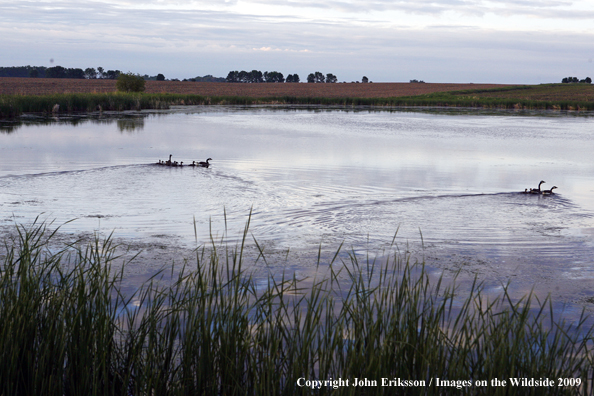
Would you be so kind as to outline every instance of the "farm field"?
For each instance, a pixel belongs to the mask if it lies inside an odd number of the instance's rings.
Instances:
[[[594,85],[580,83],[578,84],[553,84],[513,86],[502,88],[484,90],[480,89],[469,92],[461,93],[456,93],[456,95],[466,95],[470,94],[474,97],[479,98],[492,98],[505,99],[512,98],[535,101],[575,101],[594,102]]]
[[[412,83],[347,83],[325,84],[291,83],[263,83],[255,84],[168,81],[147,81],[145,93],[154,93],[191,94],[207,96],[241,96],[257,98],[290,96],[301,97],[348,98],[356,97],[361,98],[380,98],[423,95],[439,92],[446,92],[473,89],[488,89],[508,87],[510,85],[494,84]],[[11,78],[5,77],[0,79],[0,95],[45,95],[67,93],[104,93],[116,91],[116,81],[98,79],[94,80],[31,78]]]
[[[514,109],[536,109],[594,111],[594,86],[590,84],[551,84],[529,85],[424,83],[336,83],[332,84],[294,83],[227,83],[168,81],[146,81],[146,91],[142,94],[117,92],[115,80],[0,78],[0,118],[16,117],[24,113],[79,112],[115,110],[165,109],[172,105],[200,105],[219,104],[234,105],[275,104],[397,106],[425,106]]]

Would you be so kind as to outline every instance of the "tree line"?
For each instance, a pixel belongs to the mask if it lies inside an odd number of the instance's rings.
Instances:
[[[240,71],[230,71],[225,80],[232,83],[286,83],[300,83],[300,78],[298,74],[289,74],[285,80],[283,73],[275,71],[267,71],[263,73],[258,70],[253,70],[249,72],[244,70]],[[335,74],[329,73],[325,75],[317,70],[315,73],[310,73],[307,77],[307,83],[336,83],[338,80]],[[367,77],[363,77],[363,82],[368,82]]]
[[[118,70],[105,70],[102,67],[81,69],[82,68],[67,68],[60,66],[49,67],[39,66],[20,66],[16,67],[0,67],[0,77],[20,77],[43,78],[60,78],[83,79],[117,79],[122,72]]]
[[[585,83],[590,84],[592,83],[592,79],[590,77],[586,77],[585,79],[580,80],[576,77],[566,77],[562,79],[562,83]]]
[[[123,73],[119,70],[106,70],[102,67],[81,69],[82,68],[67,68],[60,66],[51,67],[39,66],[18,66],[14,67],[0,67],[0,77],[45,78],[61,78],[84,79],[109,79],[116,80]],[[211,75],[206,75],[202,77],[198,76],[193,78],[183,79],[183,81],[202,82],[225,82],[225,79],[221,77],[215,77]],[[147,74],[141,76],[144,80],[165,81],[165,77],[161,72],[155,76],[150,76]],[[178,79],[172,79],[169,81],[181,81]]]
[[[284,74],[276,71],[267,71],[263,73],[258,70],[253,70],[250,72],[243,70],[241,71],[230,71],[225,80],[232,83],[261,83],[265,82],[270,83],[282,83],[286,82],[291,83],[296,83],[300,82],[300,78],[298,74],[289,74],[285,80]]]

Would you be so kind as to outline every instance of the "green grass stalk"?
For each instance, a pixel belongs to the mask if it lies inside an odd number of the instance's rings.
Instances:
[[[206,96],[187,94],[172,94],[162,93],[158,94],[117,92],[113,93],[89,93],[38,95],[0,95],[0,119],[16,117],[25,113],[36,113],[53,114],[102,111],[116,111],[150,109],[166,109],[173,105],[260,105],[265,104],[310,105],[371,106],[394,107],[399,106],[464,107],[502,109],[544,109],[567,110],[594,110],[594,102],[588,94],[590,86],[559,84],[551,84],[536,86],[514,86],[502,88],[445,92],[412,96],[380,98],[358,98],[298,97],[288,96],[257,98],[234,96]],[[566,99],[573,97],[579,99]]]
[[[354,254],[335,254],[327,266],[321,256],[318,263],[319,275],[309,280],[299,280],[294,276],[271,277],[263,287],[245,269],[243,250],[248,233],[247,225],[242,243],[234,249],[213,249],[211,254],[196,251],[196,270],[171,268],[170,281],[163,270],[127,296],[121,286],[125,266],[117,271],[110,265],[118,258],[110,238],[96,241],[85,248],[66,246],[59,251],[47,249],[53,235],[45,224],[34,223],[31,227],[18,227],[18,238],[5,242],[6,254],[0,268],[0,395],[71,395],[246,395],[373,394],[436,395],[456,393],[483,395],[522,395],[527,394],[592,395],[593,329],[587,326],[585,315],[574,326],[555,319],[551,300],[539,301],[532,293],[518,301],[513,300],[505,287],[502,296],[490,299],[483,295],[481,283],[477,282],[461,297],[455,281],[447,285],[444,278],[432,283],[422,264],[414,264],[397,253],[382,261],[362,261]],[[492,378],[566,378],[579,379],[582,385],[547,388],[490,387]],[[352,381],[356,378],[377,381],[378,386],[365,388],[324,386],[316,390],[296,385],[305,380],[340,379]],[[490,384],[461,389],[437,387],[434,380],[487,380]],[[381,387],[381,378],[424,381],[424,386],[401,388]]]

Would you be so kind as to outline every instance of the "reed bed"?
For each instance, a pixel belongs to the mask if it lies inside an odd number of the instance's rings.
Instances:
[[[431,283],[423,265],[411,263],[398,253],[381,262],[361,261],[353,254],[342,254],[339,249],[327,262],[318,258],[319,277],[302,281],[291,275],[268,279],[266,286],[255,280],[245,268],[244,248],[248,226],[241,244],[221,249],[213,242],[211,248],[196,250],[196,265],[168,269],[154,276],[128,296],[122,290],[123,268],[116,271],[112,264],[119,259],[110,238],[96,240],[84,248],[69,245],[59,250],[48,248],[54,232],[41,222],[28,227],[18,226],[18,237],[7,242],[0,278],[0,395],[222,395],[399,394],[403,395],[484,394],[493,395],[538,394],[581,395],[592,394],[592,329],[585,326],[585,316],[574,327],[554,319],[550,301],[541,302],[531,295],[514,302],[506,292],[491,301],[483,295],[481,285],[476,281],[467,295],[458,295],[458,288],[441,280]],[[551,387],[491,386],[492,378],[550,378],[557,384],[558,378],[572,379],[572,385]],[[437,386],[435,379],[454,381],[488,381],[489,385]],[[382,379],[416,381],[416,386],[381,386]],[[317,389],[303,385],[315,380],[330,381]],[[352,386],[354,379],[367,379],[370,386]]]
[[[579,100],[571,100],[561,96],[558,100],[553,99],[541,100],[532,99],[525,93],[536,89],[524,86],[512,87],[501,88],[442,92],[412,96],[367,98],[361,97],[323,97],[289,96],[253,97],[239,96],[207,96],[191,94],[153,93],[72,93],[45,95],[0,95],[0,118],[13,118],[26,113],[38,113],[51,114],[104,111],[116,111],[150,109],[167,109],[172,105],[258,105],[265,104],[365,106],[430,106],[489,108],[498,109],[543,109],[566,110],[594,110],[594,101],[585,99]],[[499,93],[508,97],[496,97]]]

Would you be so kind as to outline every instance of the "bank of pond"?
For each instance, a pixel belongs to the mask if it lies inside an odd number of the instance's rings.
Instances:
[[[40,95],[0,95],[0,119],[14,118],[29,113],[38,113],[50,115],[68,114],[82,112],[93,112],[153,109],[166,109],[175,105],[310,105],[401,107],[403,106],[436,107],[460,107],[490,109],[527,109],[585,111],[594,109],[594,101],[589,99],[572,100],[563,97],[558,99],[530,99],[515,87],[509,97],[490,97],[485,95],[486,90],[475,90],[443,92],[414,96],[375,98],[346,97],[342,98],[316,97],[276,96],[258,98],[241,96],[208,96],[189,94],[179,94],[161,93],[157,94],[116,92],[110,93],[83,93]],[[487,90],[489,94],[505,93],[512,88],[506,90],[498,89]]]

